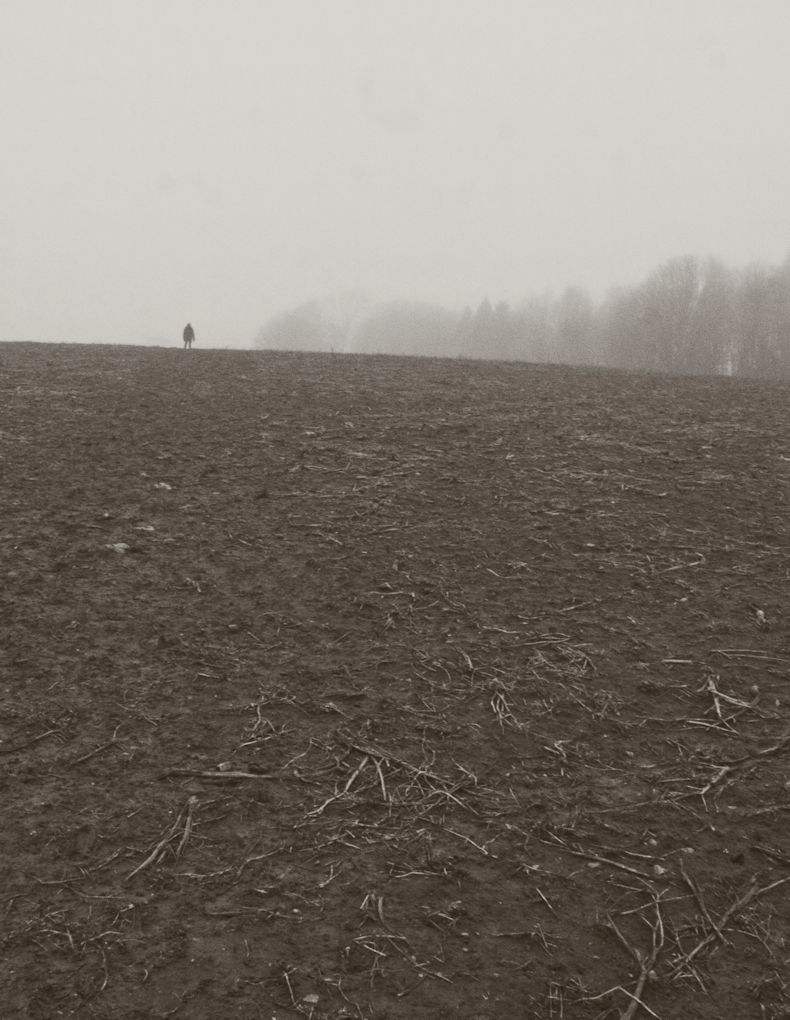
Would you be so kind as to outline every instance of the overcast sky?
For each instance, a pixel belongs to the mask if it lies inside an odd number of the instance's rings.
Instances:
[[[191,320],[202,345],[249,344],[268,317],[306,300],[349,291],[458,305],[504,299],[515,303],[533,293],[579,283],[598,297],[611,284],[636,282],[670,256],[715,254],[731,265],[782,262],[790,246],[790,1],[778,0],[3,0],[0,4],[0,94],[3,148],[0,163],[0,339],[178,343],[184,322]]]

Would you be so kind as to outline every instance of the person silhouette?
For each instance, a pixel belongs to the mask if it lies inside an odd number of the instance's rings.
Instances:
[[[193,343],[195,339],[195,333],[191,324],[188,322],[183,332],[184,349],[191,349]]]

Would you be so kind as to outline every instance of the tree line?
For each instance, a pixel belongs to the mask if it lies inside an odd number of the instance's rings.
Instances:
[[[311,350],[326,350],[499,359],[575,364],[683,374],[723,374],[790,378],[790,257],[779,267],[728,268],[718,260],[687,256],[667,261],[637,285],[615,288],[598,304],[580,287],[569,287],[557,296],[551,293],[531,297],[516,306],[484,299],[476,308],[468,307],[459,314],[431,304],[400,301],[346,312],[342,318],[328,313],[323,302],[311,302],[271,320],[258,334],[258,346]]]

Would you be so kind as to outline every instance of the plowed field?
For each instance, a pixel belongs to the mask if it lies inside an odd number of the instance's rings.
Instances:
[[[0,999],[2,1020],[77,1018],[468,1020],[619,1018],[778,1020],[790,1016],[790,559],[790,385],[763,382],[665,377],[487,362],[98,346],[0,345],[0,641]]]

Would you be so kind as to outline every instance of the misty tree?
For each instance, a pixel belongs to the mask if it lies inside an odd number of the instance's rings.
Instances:
[[[709,336],[710,330],[704,317],[715,303],[716,288],[722,291],[721,283],[712,271],[710,288],[705,305],[700,305],[705,286],[697,258],[687,256],[671,260],[656,269],[641,285],[616,291],[611,294],[598,314],[597,338],[603,361],[626,369],[668,372],[720,371],[724,359],[714,353],[716,341]]]
[[[489,299],[485,298],[471,317],[465,313],[460,322],[466,332],[469,346],[476,356],[512,360],[524,359],[524,352],[519,320],[506,301],[500,301],[494,306]]]
[[[779,269],[770,271],[760,267],[751,267],[743,274],[737,295],[737,325],[738,335],[734,360],[736,370],[739,374],[757,376],[790,375],[790,261],[786,261]]]
[[[689,363],[689,349],[692,342],[691,326],[694,310],[700,290],[700,282],[698,262],[692,255],[674,259],[662,265],[649,276],[642,289],[644,304],[644,330],[643,334],[645,362],[643,367],[656,371],[683,372]]]
[[[456,356],[468,356],[471,352],[473,340],[473,313],[470,306],[466,305],[456,325],[454,336],[454,344]]]
[[[485,299],[474,309],[468,305],[460,315],[423,302],[392,302],[386,305],[345,301],[338,309],[330,302],[310,302],[270,321],[258,334],[258,345],[303,350],[350,349],[359,351],[507,359],[607,365],[632,370],[700,374],[736,374],[756,376],[790,376],[790,257],[778,268],[753,267],[736,272],[711,257],[703,262],[690,255],[666,261],[637,285],[614,289],[598,307],[580,287],[567,287],[557,299],[548,293],[529,298],[513,309],[507,302]]]
[[[493,307],[487,296],[480,304],[475,313],[472,324],[473,342],[477,356],[490,358],[495,356],[496,342],[496,321]]]
[[[771,351],[776,373],[787,376],[790,372],[790,255],[775,272],[773,281],[774,297],[773,307],[774,321],[771,337]]]
[[[732,371],[737,344],[736,339],[735,305],[736,283],[734,274],[719,261],[711,258],[704,265],[699,293],[692,315],[690,328],[693,342],[688,346],[685,370],[693,374],[728,374]]]
[[[523,342],[519,329],[519,323],[510,306],[506,301],[499,301],[494,308],[494,331],[496,347],[499,357],[506,360],[518,360],[524,358]]]
[[[456,331],[456,343],[459,355],[482,358],[494,358],[499,356],[500,346],[498,339],[498,329],[497,316],[489,299],[485,297],[474,312],[467,305],[460,319]]]
[[[421,302],[391,302],[372,311],[355,330],[352,340],[354,350],[360,353],[391,353],[415,355],[449,356],[455,354],[456,316],[439,306]]]
[[[548,362],[554,360],[554,321],[553,300],[547,291],[541,295],[532,297],[521,304],[516,313],[516,327],[521,355],[525,360],[537,362]]]
[[[597,340],[601,362],[626,369],[699,374],[790,375],[790,259],[776,271],[755,267],[738,273],[712,258],[702,264],[692,256],[669,261],[653,272],[641,285],[612,292],[597,313]]]
[[[556,303],[554,309],[554,353],[559,361],[575,364],[590,364],[596,361],[593,349],[593,341],[595,325],[595,308],[592,300],[585,291],[577,287],[567,287]]]
[[[598,355],[600,363],[631,370],[638,370],[640,358],[638,338],[641,332],[644,317],[641,296],[635,288],[625,288],[621,287],[610,291],[597,314],[597,327]]]
[[[331,339],[328,344],[323,326],[319,302],[310,302],[274,317],[258,332],[255,345],[266,348],[296,350],[320,350],[331,344]]]

